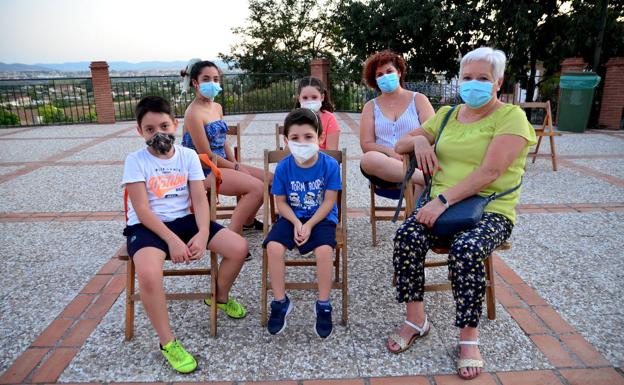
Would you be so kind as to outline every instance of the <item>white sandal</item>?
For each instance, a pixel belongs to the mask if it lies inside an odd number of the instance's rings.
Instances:
[[[398,354],[403,352],[410,348],[416,339],[426,336],[430,330],[430,325],[426,316],[422,328],[409,321],[405,319],[404,323],[412,328],[418,332],[412,335],[409,340],[406,340],[397,333],[394,333],[389,336],[389,339],[396,344],[401,348],[397,350],[392,350],[387,346],[389,351],[394,354]]]
[[[457,371],[459,377],[465,380],[470,380],[475,378],[479,375],[472,377],[468,377],[462,376],[460,370],[464,368],[479,368],[483,369],[485,366],[484,360],[480,359],[457,359]],[[479,341],[463,341],[459,340],[459,345],[479,345]]]

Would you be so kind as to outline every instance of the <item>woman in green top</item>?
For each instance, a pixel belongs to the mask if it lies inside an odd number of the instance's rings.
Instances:
[[[516,219],[515,208],[519,198],[519,189],[488,204],[482,219],[475,228],[460,232],[445,240],[439,239],[429,231],[437,219],[449,206],[475,194],[484,196],[509,190],[519,184],[524,173],[525,160],[530,146],[535,144],[535,134],[524,113],[519,107],[501,102],[496,95],[502,84],[506,58],[503,52],[484,47],[475,50],[463,56],[460,66],[460,95],[465,102],[452,111],[434,152],[433,146],[441,125],[450,107],[443,107],[419,128],[407,134],[396,143],[395,150],[400,154],[414,152],[421,172],[432,176],[432,189],[424,204],[402,224],[395,236],[393,262],[397,280],[397,301],[407,303],[407,321],[388,339],[387,348],[395,354],[404,351],[419,337],[424,336],[429,330],[423,302],[424,280],[424,260],[428,249],[439,243],[450,245],[449,270],[456,307],[455,325],[460,328],[459,336],[460,358],[457,363],[459,377],[471,379],[479,375],[484,365],[478,347],[478,324],[485,292],[485,272],[484,259],[509,237]]]

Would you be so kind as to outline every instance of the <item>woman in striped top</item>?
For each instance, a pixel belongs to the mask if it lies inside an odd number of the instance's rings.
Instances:
[[[403,176],[402,156],[394,150],[395,144],[402,136],[420,127],[422,123],[434,115],[434,109],[425,95],[407,90],[403,88],[406,71],[406,64],[403,58],[391,51],[385,50],[374,54],[367,59],[363,71],[363,79],[369,87],[381,93],[381,95],[366,103],[362,112],[360,126],[360,143],[363,153],[360,166],[363,175],[375,185],[381,188],[394,188],[400,186]],[[424,185],[423,177],[421,172],[415,171],[413,180],[416,185],[416,194],[420,193]]]

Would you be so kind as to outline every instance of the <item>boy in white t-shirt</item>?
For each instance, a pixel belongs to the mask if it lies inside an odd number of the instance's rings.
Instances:
[[[178,122],[172,115],[169,103],[161,97],[147,95],[136,106],[137,131],[146,141],[147,147],[130,154],[125,161],[123,183],[129,195],[127,228],[123,231],[126,236],[129,256],[133,259],[138,277],[142,303],[160,341],[161,351],[175,370],[182,373],[190,373],[196,369],[197,363],[193,356],[184,350],[171,331],[163,285],[163,265],[167,255],[175,263],[187,263],[203,258],[208,247],[222,256],[222,261],[218,269],[217,292],[217,306],[233,318],[243,318],[246,314],[245,308],[227,295],[243,264],[248,251],[247,242],[239,235],[209,220],[209,209],[203,182],[204,176],[198,156],[193,150],[173,145]]]

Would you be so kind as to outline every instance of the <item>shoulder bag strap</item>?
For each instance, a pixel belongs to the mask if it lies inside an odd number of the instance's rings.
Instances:
[[[404,193],[407,183],[411,183],[411,178],[417,167],[416,159],[412,157],[409,164],[408,170],[407,170],[401,185],[400,192],[399,201],[393,217],[392,222],[396,222],[400,214],[401,209],[404,197]],[[434,144],[434,152],[441,134],[447,124],[450,117],[452,113],[457,106],[452,106],[446,114],[442,123]],[[431,182],[429,177],[425,176],[426,187],[420,195],[417,202],[421,201],[425,195],[424,194],[429,192],[431,188]],[[406,217],[411,214],[406,213]],[[415,207],[419,206],[417,204]]]

